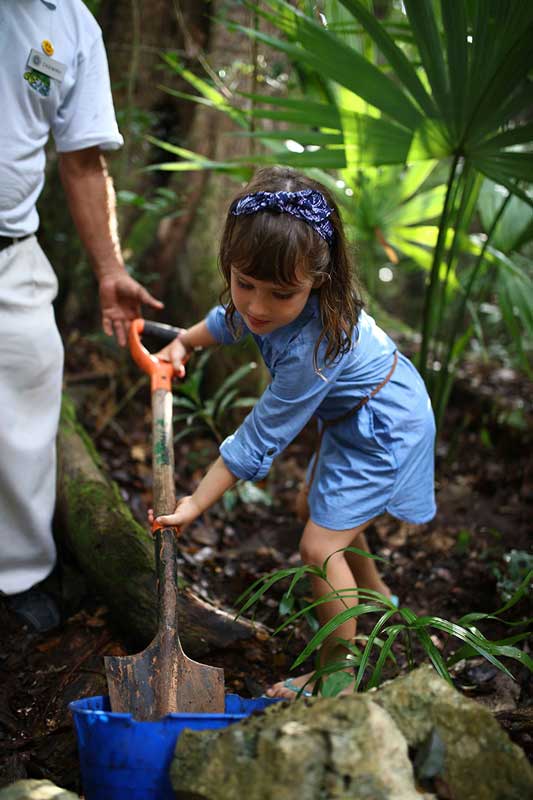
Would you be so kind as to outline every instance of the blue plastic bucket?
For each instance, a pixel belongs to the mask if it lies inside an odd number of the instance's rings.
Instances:
[[[178,737],[184,729],[204,730],[224,728],[278,701],[270,698],[245,699],[237,695],[227,694],[225,700],[225,714],[170,714],[155,722],[136,721],[130,714],[111,712],[108,696],[96,696],[77,700],[69,704],[74,720],[78,741],[81,777],[85,800],[175,800],[168,773]]]

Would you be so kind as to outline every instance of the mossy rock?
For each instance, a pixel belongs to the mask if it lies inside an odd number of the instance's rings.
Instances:
[[[533,796],[533,770],[521,749],[513,743],[488,710],[475,701],[465,697],[437,675],[431,667],[425,666],[393,681],[371,695],[374,701],[384,708],[395,721],[411,748],[419,748],[435,732],[443,745],[442,769],[440,776],[450,788],[452,797],[462,800],[524,800]]]
[[[253,716],[220,732],[184,731],[179,738],[171,771],[171,780],[179,800],[229,800],[239,796],[250,800],[300,800],[419,800],[434,797],[417,792],[406,742],[389,714],[365,696],[356,695],[339,699],[305,699],[292,704],[283,703],[269,708],[264,715]]]
[[[229,800],[243,795],[248,800],[341,800],[426,800],[437,795],[423,792],[438,791],[444,786],[451,797],[461,800],[524,800],[533,796],[533,771],[521,749],[514,745],[489,711],[474,701],[464,697],[429,667],[423,667],[370,693],[327,699],[313,698],[272,706],[262,715],[253,716],[222,731],[185,731],[179,738],[171,768],[171,778],[178,800]],[[416,765],[416,776],[410,758]]]
[[[16,782],[5,787],[0,790],[0,800],[79,800],[79,796],[55,785],[48,780],[23,779]]]

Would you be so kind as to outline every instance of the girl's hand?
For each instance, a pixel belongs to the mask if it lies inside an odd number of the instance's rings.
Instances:
[[[190,349],[184,343],[180,334],[169,344],[157,353],[154,355],[161,360],[171,363],[179,377],[184,377],[185,373],[184,365],[188,359],[190,354]]]
[[[164,516],[154,517],[153,510],[149,508],[148,515],[148,520],[151,526],[156,518],[162,526],[176,527],[179,533],[183,532],[202,512],[196,503],[192,496],[186,496],[178,501],[174,514]]]

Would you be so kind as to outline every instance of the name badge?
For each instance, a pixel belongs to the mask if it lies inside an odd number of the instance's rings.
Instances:
[[[35,49],[31,49],[27,62],[27,66],[36,70],[61,83],[64,77],[67,68],[66,65],[42,53]]]

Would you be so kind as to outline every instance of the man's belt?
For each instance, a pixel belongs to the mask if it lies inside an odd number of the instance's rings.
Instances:
[[[10,237],[0,236],[0,251],[7,248],[17,244],[23,241],[28,238],[32,234],[30,234],[20,237]]]

